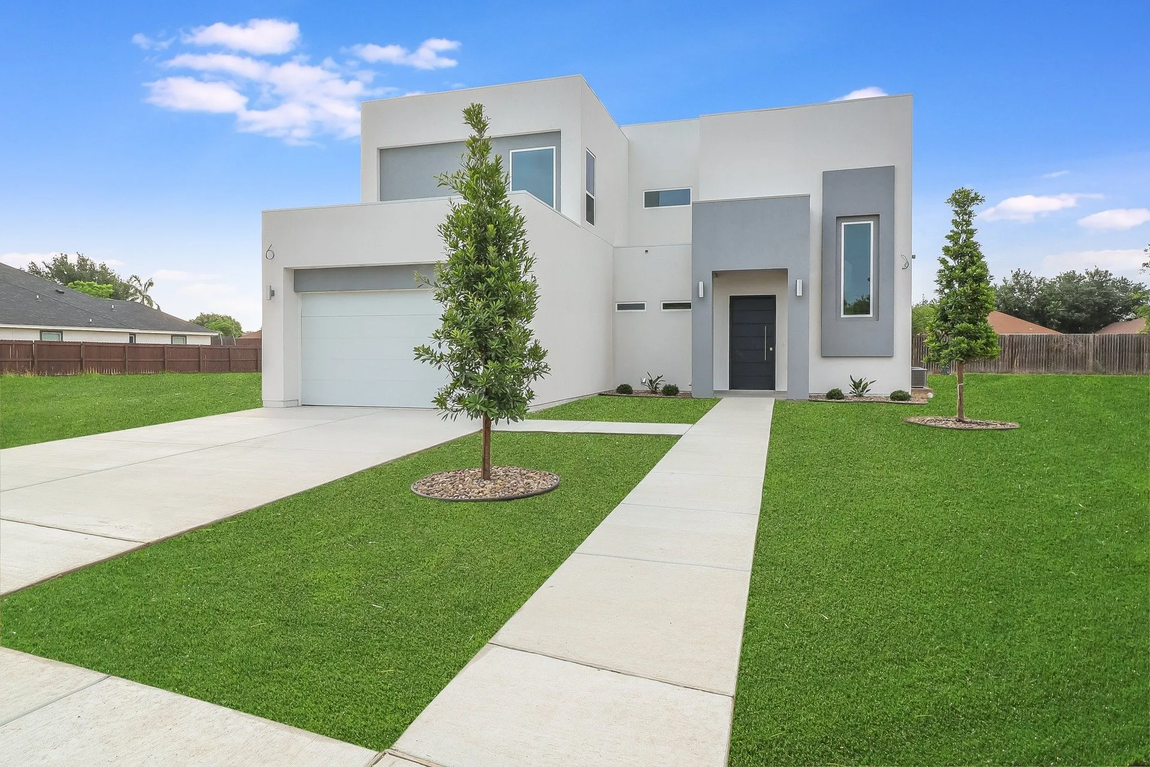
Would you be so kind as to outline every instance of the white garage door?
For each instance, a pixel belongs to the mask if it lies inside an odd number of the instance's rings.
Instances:
[[[440,308],[428,290],[302,293],[302,404],[413,407],[430,407],[435,393],[446,380],[445,374],[429,365],[414,361],[412,348],[427,341],[439,322]]]

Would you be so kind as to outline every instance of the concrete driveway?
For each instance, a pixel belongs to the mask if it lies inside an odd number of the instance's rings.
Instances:
[[[450,440],[476,430],[470,421],[445,421],[433,410],[315,407],[258,409],[1,450],[0,455],[0,595],[93,563]]]

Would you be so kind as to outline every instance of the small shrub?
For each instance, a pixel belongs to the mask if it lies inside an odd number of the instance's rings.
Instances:
[[[911,400],[911,394],[904,390],[893,390],[889,396],[890,400],[900,402],[906,402]]]
[[[633,394],[633,388],[630,384],[626,383],[622,383],[616,387],[615,393],[620,394]]]
[[[674,384],[666,384],[662,389],[662,393],[663,395],[672,397],[677,396],[680,392],[679,387]]]
[[[655,394],[659,393],[661,383],[664,377],[665,376],[653,376],[648,372],[646,377],[642,382],[646,385],[648,392]]]
[[[849,377],[850,381],[850,394],[854,397],[865,397],[874,381],[869,381],[862,377],[856,379],[853,377]]]
[[[825,396],[827,400],[840,400],[844,399],[844,394],[841,389],[836,387],[828,391]]]

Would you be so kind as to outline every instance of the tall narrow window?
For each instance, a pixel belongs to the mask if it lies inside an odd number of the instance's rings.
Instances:
[[[586,150],[586,164],[585,217],[588,224],[595,225],[595,156],[590,150]]]
[[[511,174],[511,191],[526,191],[551,207],[555,207],[555,147],[544,147],[531,149],[511,150],[510,154]]]
[[[840,229],[840,258],[842,317],[873,317],[872,294],[873,261],[874,247],[874,220],[842,222]]]

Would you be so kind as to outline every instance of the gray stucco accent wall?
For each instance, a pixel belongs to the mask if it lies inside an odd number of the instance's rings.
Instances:
[[[802,279],[809,286],[810,256],[810,197],[796,196],[697,202],[692,205],[692,392],[698,396],[712,396],[714,392],[714,331],[713,278],[715,273],[742,270],[787,269],[789,294],[787,298],[788,316],[787,394],[789,399],[807,399],[809,392],[809,288],[804,287],[804,297],[794,296],[795,279]],[[698,298],[698,284],[704,282],[704,297]]]
[[[895,170],[894,165],[868,168],[828,171],[823,173],[821,354],[825,357],[890,357],[894,355],[894,212]],[[877,216],[877,254],[872,281],[872,317],[841,317],[839,239],[839,222],[844,218]]]
[[[421,287],[415,280],[415,272],[433,278],[435,265],[430,263],[417,264],[299,269],[294,270],[294,289],[296,293],[309,292],[332,292],[417,289]]]
[[[450,196],[449,190],[438,186],[434,176],[459,169],[461,156],[465,150],[465,142],[449,142],[405,147],[386,148],[379,150],[380,186],[380,201],[389,201]],[[510,150],[552,146],[555,150],[556,184],[555,208],[560,208],[561,166],[560,131],[492,138],[492,151],[501,156],[504,172],[510,174]]]

